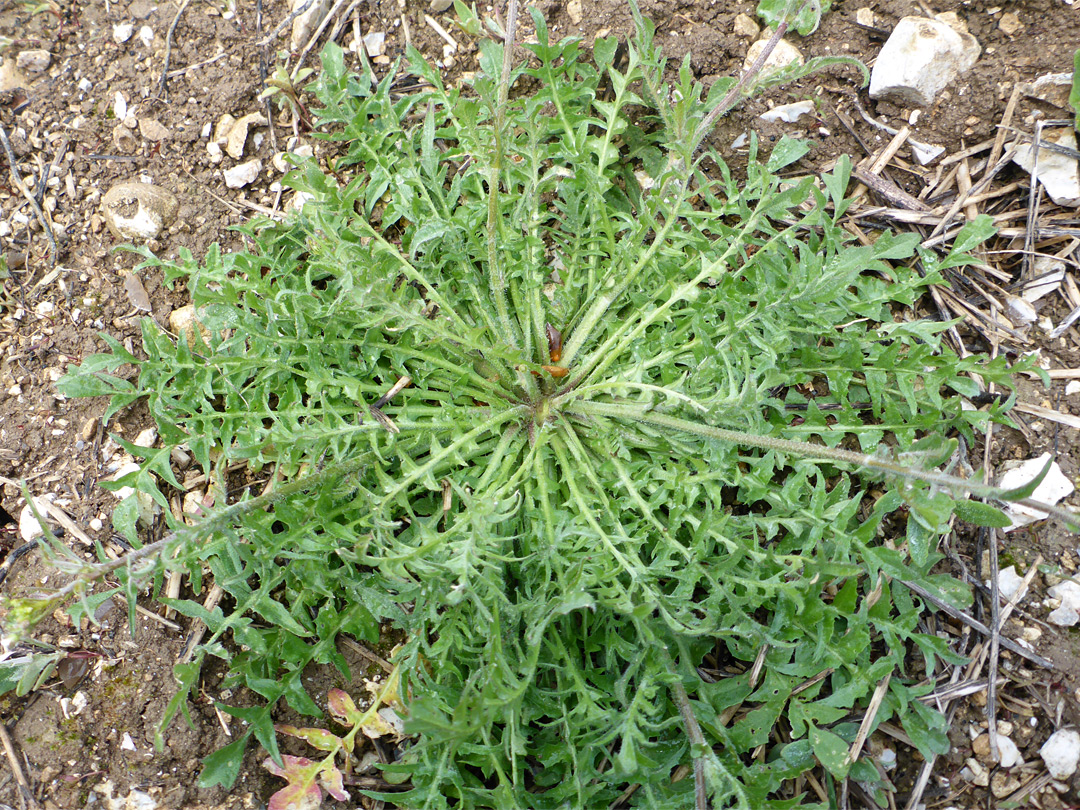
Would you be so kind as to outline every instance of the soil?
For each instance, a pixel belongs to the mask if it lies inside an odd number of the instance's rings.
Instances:
[[[13,41],[0,51],[6,70],[20,52],[42,48],[50,53],[50,67],[0,94],[0,118],[23,177],[31,187],[51,168],[43,199],[58,245],[55,265],[37,217],[0,156],[0,248],[10,269],[0,296],[0,504],[0,554],[21,545],[22,481],[33,497],[47,496],[82,531],[62,535],[75,554],[91,557],[94,542],[114,556],[125,549],[109,527],[116,496],[98,487],[126,458],[110,433],[132,440],[153,423],[138,405],[120,412],[103,428],[104,400],[59,397],[54,384],[67,366],[105,348],[102,331],[137,351],[140,318],[148,314],[164,327],[186,298],[152,270],[124,283],[139,260],[104,224],[102,202],[107,190],[124,181],[151,182],[176,197],[176,220],[147,244],[158,256],[203,255],[213,242],[230,251],[243,245],[243,235],[228,229],[260,213],[280,213],[290,194],[281,191],[274,153],[307,142],[324,158],[324,145],[293,129],[291,110],[267,106],[259,96],[288,42],[289,30],[273,35],[288,13],[285,0],[199,0],[175,4],[145,0],[58,0],[52,3],[0,3],[0,35]],[[196,788],[200,759],[229,742],[238,721],[217,712],[221,674],[208,667],[188,722],[178,718],[166,731],[164,751],[154,751],[154,728],[175,688],[171,671],[192,632],[188,619],[164,617],[147,596],[133,626],[124,603],[107,603],[96,611],[100,624],[73,624],[58,612],[37,627],[36,641],[88,657],[85,674],[74,664],[24,697],[0,696],[0,711],[34,799],[47,808],[146,806],[144,796],[162,808],[255,808],[282,784],[259,767],[260,754],[252,748],[233,790]],[[1080,41],[1080,15],[1064,0],[1021,0],[997,6],[980,0],[925,2],[883,0],[872,5],[872,25],[856,21],[859,2],[839,0],[813,36],[791,38],[807,57],[845,55],[872,64],[890,30],[902,16],[954,11],[983,46],[979,62],[919,115],[911,137],[944,147],[945,158],[994,137],[1016,83],[1071,69],[1073,50]],[[892,137],[864,121],[851,99],[857,95],[869,114],[897,129],[909,122],[913,111],[870,100],[851,67],[836,67],[755,98],[723,119],[708,143],[737,168],[747,158],[731,144],[742,132],[756,131],[765,149],[782,134],[809,139],[813,147],[797,168],[800,173],[823,171],[844,153],[857,160]],[[1038,623],[1048,611],[1039,600],[1045,588],[1080,565],[1074,537],[1038,524],[1008,536],[1001,561],[1023,571],[1041,553],[1050,574],[1036,575],[1026,611],[1005,628],[1008,636],[1038,626],[1035,649],[1056,664],[1052,673],[1038,672],[1006,652],[1002,666],[1031,687],[1014,688],[997,717],[1014,722],[1029,776],[1042,767],[1037,748],[1057,726],[1079,721],[1074,696],[1080,686],[1080,645],[1068,632]],[[688,55],[691,70],[705,85],[738,73],[752,39],[736,32],[736,16],[754,14],[753,3],[709,0],[640,0],[641,11],[655,22],[658,40],[675,64]],[[432,61],[444,59],[444,41],[425,20],[428,0],[371,0],[354,4],[336,39],[348,47],[356,31],[386,33],[382,73],[410,41]],[[924,801],[970,807],[994,800],[989,792],[957,775],[972,750],[970,730],[986,720],[976,695],[953,716],[954,753],[939,762]],[[1022,430],[998,429],[990,450],[994,465],[1050,450],[1073,481],[1080,472],[1080,448],[1074,428],[1025,416]],[[624,35],[632,28],[625,0],[539,0],[553,37]],[[259,113],[273,117],[273,127],[254,126],[241,157],[211,155],[208,135],[223,117]],[[1080,337],[1074,327],[1055,341],[1036,330],[1027,346],[1001,346],[1006,351],[1038,349],[1052,368],[1080,368]],[[13,563],[2,593],[23,596],[61,577],[35,553]],[[1050,388],[1024,381],[1018,400],[1080,414],[1080,400],[1060,379]],[[436,15],[462,46],[444,72],[449,83],[476,67],[476,45],[450,22],[452,11]],[[804,99],[813,100],[817,114],[792,124],[766,124],[756,117],[771,106]],[[937,169],[917,167],[905,149],[893,182],[917,196]],[[255,158],[263,164],[255,180],[242,189],[227,188],[222,171]],[[1023,99],[1012,126],[1031,131],[1035,115],[1062,117],[1062,110]],[[979,580],[987,577],[977,545],[960,537],[954,550]],[[24,798],[9,764],[0,769],[0,802],[17,807]],[[1018,280],[1017,243],[999,238],[1000,267]],[[999,182],[1025,181],[1002,205],[1026,206],[1026,174],[1009,166]],[[1062,807],[1079,795],[1068,788],[1038,793],[1040,807]],[[1055,324],[1071,309],[1056,295],[1039,304]],[[359,660],[354,684],[317,672],[327,685],[357,689],[366,663]],[[163,93],[161,77],[171,25],[170,75]],[[976,334],[967,334],[972,349],[987,349]],[[114,26],[134,26],[124,42]],[[119,95],[127,114],[116,115]]]

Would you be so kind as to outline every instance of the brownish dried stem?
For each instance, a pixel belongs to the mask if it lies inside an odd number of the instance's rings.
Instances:
[[[693,749],[699,749],[707,744],[700,727],[693,713],[687,692],[680,682],[676,681],[671,688],[677,705]],[[693,767],[695,783],[695,810],[708,810],[708,804],[705,781],[704,760],[698,756],[693,756],[692,750]]]
[[[695,133],[692,141],[695,149],[699,146],[704,137],[710,132],[718,119],[734,106],[740,94],[753,78],[759,75],[766,62],[789,27],[786,21],[779,24],[761,52],[749,68],[743,71],[739,78],[717,106],[702,121]]]
[[[158,97],[167,101],[167,83],[169,71],[169,66],[173,36],[179,20],[189,4],[190,0],[183,0],[172,21],[166,35],[165,48],[163,60],[163,66],[160,81]]]

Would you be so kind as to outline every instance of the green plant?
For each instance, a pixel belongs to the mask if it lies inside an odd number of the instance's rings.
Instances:
[[[26,12],[32,15],[36,15],[42,13],[50,13],[59,18],[61,17],[61,8],[57,0],[45,0],[42,3],[37,0],[20,0],[20,3]]]
[[[361,734],[373,738],[396,735],[395,729],[383,716],[383,712],[402,709],[398,693],[399,671],[395,669],[383,685],[372,688],[372,701],[366,710],[359,710],[350,696],[341,689],[331,689],[327,695],[327,709],[335,722],[349,729],[341,736],[319,728],[299,728],[283,724],[274,725],[278,733],[298,738],[327,755],[317,763],[304,757],[284,756],[282,766],[269,757],[263,762],[264,767],[287,781],[288,785],[273,795],[268,804],[269,810],[284,810],[304,806],[305,799],[317,808],[322,799],[320,784],[337,800],[349,799],[343,788],[345,775],[350,773],[357,736]],[[343,759],[344,773],[338,766],[338,755]]]
[[[284,65],[279,65],[275,70],[273,75],[266,79],[266,87],[260,94],[259,98],[273,98],[280,109],[287,104],[296,117],[305,121],[309,119],[309,114],[300,97],[301,85],[314,73],[312,68],[303,68],[296,71],[295,76],[291,75]]]
[[[515,66],[511,50],[485,39],[470,93],[449,89],[415,51],[409,65],[432,89],[400,98],[370,74],[349,75],[340,48],[327,47],[316,89],[321,134],[347,149],[329,176],[308,160],[288,180],[314,198],[293,221],[244,225],[256,250],[163,262],[143,249],[144,265],[186,281],[205,331],[173,339],[144,319],[142,360],[105,335],[111,353],[89,357],[59,385],[68,396],[109,395],[107,416],[144,397],[160,429],[161,449],[124,446],[145,461],[124,480],[167,505],[156,478],[173,485],[169,451],[182,443],[224,492],[228,466],[241,459],[276,482],[268,494],[241,500],[110,567],[135,586],[169,565],[187,571],[197,594],[208,572],[230,599],[211,611],[193,599],[161,601],[210,627],[194,661],[175,668],[180,688],[164,722],[183,709],[207,654],[229,661],[230,680],[264,697],[262,707],[221,707],[248,723],[245,735],[207,759],[201,784],[232,784],[251,734],[301,794],[338,766],[282,759],[271,715],[279,699],[305,715],[321,714],[300,678],[311,662],[348,669],[334,642],[341,632],[375,642],[386,620],[405,634],[396,661],[412,744],[383,774],[410,787],[385,799],[409,807],[608,807],[621,796],[637,807],[788,807],[800,802],[789,781],[820,764],[829,778],[879,782],[873,765],[847,757],[860,715],[879,681],[889,680],[874,723],[895,721],[927,757],[948,747],[943,718],[919,701],[939,661],[958,661],[944,640],[917,630],[925,605],[900,582],[915,582],[956,606],[968,603],[968,589],[934,569],[953,512],[999,526],[1003,514],[964,495],[1025,499],[946,474],[957,441],[1004,417],[1011,400],[968,411],[961,402],[984,382],[1010,383],[1006,360],[955,356],[940,341],[947,324],[905,319],[900,313],[992,231],[985,217],[967,226],[948,255],[918,250],[925,278],[903,263],[917,252],[917,237],[880,234],[873,246],[855,247],[841,226],[850,167],[784,184],[775,176],[809,148],[783,138],[764,159],[754,141],[744,181],[699,146],[730,84],[703,97],[685,62],[669,89],[652,27],[633,7],[637,30],[624,71],[614,68],[615,39],[598,39],[588,62],[574,39],[552,44],[539,13],[529,66]],[[136,504],[120,507],[115,525],[138,543]],[[64,593],[83,592],[97,569],[86,569]],[[129,362],[140,369],[135,382],[110,374]],[[509,89],[527,76],[531,91],[511,100]]]

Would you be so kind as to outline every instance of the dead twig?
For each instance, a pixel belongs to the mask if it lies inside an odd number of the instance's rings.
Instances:
[[[712,129],[718,119],[728,111],[735,103],[743,89],[747,86],[751,79],[760,74],[766,62],[787,30],[788,24],[786,20],[779,24],[754,62],[740,74],[739,78],[726,94],[721,101],[705,118],[694,133],[693,142],[696,147]]]
[[[193,657],[196,649],[208,628],[203,619],[196,619],[192,630],[185,644],[184,649],[176,663],[183,664],[189,663]],[[208,593],[202,606],[207,612],[211,612],[216,608],[224,593],[223,589],[216,582]]]
[[[899,580],[907,587],[921,597],[931,602],[942,611],[988,637],[992,634],[990,629],[983,623],[959,610],[914,582]],[[1035,664],[1049,670],[1056,671],[1057,668],[1053,662],[1025,648],[1013,640],[1003,636],[1000,640],[1000,644],[1012,652],[1025,658]]]
[[[272,147],[275,152],[279,151],[278,140],[274,120],[273,111],[269,95],[262,98],[269,129]],[[267,53],[265,47],[259,47],[259,64],[260,86],[265,88],[267,79]],[[256,7],[256,38],[261,37],[263,16],[263,0],[257,0]]]
[[[692,750],[701,750],[707,743],[691,707],[688,695],[681,682],[675,681],[672,685],[672,691],[690,741]],[[704,759],[700,756],[693,756],[693,766],[695,785],[695,810],[708,810],[708,800],[706,789]]]
[[[5,129],[0,124],[0,140],[9,164],[9,173],[13,184],[27,200],[33,209],[48,239],[50,248],[50,268],[55,267],[58,259],[58,249],[56,240],[49,220],[31,192],[26,186],[19,172],[16,159]]]
[[[167,84],[169,73],[169,65],[171,54],[172,39],[179,20],[189,4],[191,0],[182,0],[181,4],[173,18],[166,35],[165,48],[163,59],[163,66],[159,86],[158,97],[166,102],[168,98],[167,91]]]
[[[351,651],[377,665],[386,672],[389,673],[393,671],[393,666],[386,660],[349,637],[344,635],[339,635],[340,642]]]
[[[263,48],[271,42],[289,25],[298,17],[302,14],[307,11],[315,0],[307,0],[298,8],[297,8],[290,14],[274,29],[272,33],[265,38],[256,42],[256,47]]]
[[[855,167],[852,172],[853,176],[892,206],[902,209],[921,212],[928,212],[932,209],[923,202],[909,194],[891,181],[874,173]]]
[[[291,73],[291,79],[295,81],[306,58],[326,29],[332,21],[336,21],[334,31],[328,39],[332,40],[336,38],[336,33],[340,28],[339,12],[348,0],[338,0],[333,6],[313,33],[304,47]],[[362,0],[353,0],[349,6],[340,17],[346,19]]]
[[[11,770],[19,789],[20,806],[34,808],[39,806],[34,796],[14,748],[13,742],[5,724],[0,723],[0,739]]]

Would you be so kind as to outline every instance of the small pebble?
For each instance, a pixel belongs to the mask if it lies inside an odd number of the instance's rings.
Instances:
[[[371,32],[363,37],[364,47],[368,57],[375,57],[383,55],[385,51],[385,42],[386,36],[384,32]]]
[[[224,179],[227,187],[236,189],[245,187],[255,180],[262,168],[262,162],[258,158],[238,165],[224,171]]]
[[[43,73],[51,64],[52,56],[49,51],[42,49],[29,49],[20,52],[16,57],[15,64],[17,69],[31,75]]]
[[[1074,775],[1080,762],[1080,733],[1071,729],[1063,729],[1054,733],[1040,749],[1040,754],[1051,776],[1055,779],[1061,780],[1068,779]]]
[[[148,26],[144,25],[139,29],[138,36],[140,40],[145,47],[150,47],[154,40],[154,31]]]
[[[19,524],[19,531],[20,537],[24,543],[29,542],[42,535],[43,531],[29,504],[27,504],[20,513]]]
[[[137,446],[145,448],[151,448],[157,440],[158,434],[156,428],[151,427],[143,430],[137,435],[133,443]]]
[[[737,36],[752,40],[757,38],[760,32],[760,27],[753,18],[744,13],[740,13],[736,17],[733,24],[733,33]]]
[[[999,25],[1000,30],[1005,34],[1010,37],[1014,35],[1024,27],[1015,13],[1011,12],[1007,12],[1002,15]]]
[[[140,183],[129,182],[115,185],[102,198],[103,213],[108,227],[117,238],[128,240],[135,239],[149,239],[155,237],[175,219],[178,211],[178,201],[171,193],[159,187]]]
[[[130,23],[119,23],[113,25],[112,37],[114,42],[119,45],[127,42],[132,36],[134,32],[134,25]]]
[[[169,138],[170,134],[169,129],[153,118],[142,118],[138,121],[140,134],[147,140],[157,142]]]

